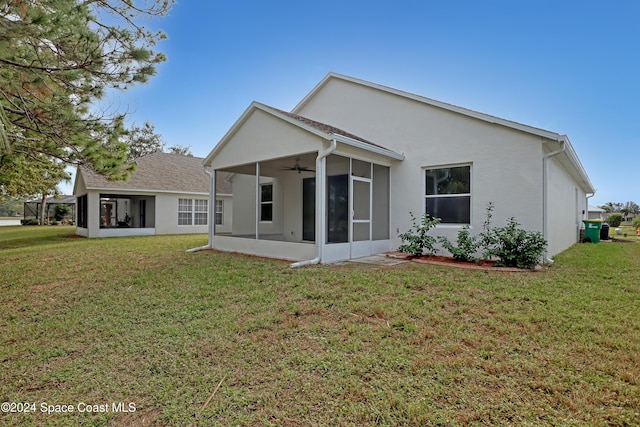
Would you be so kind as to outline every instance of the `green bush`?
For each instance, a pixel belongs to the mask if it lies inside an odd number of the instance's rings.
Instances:
[[[403,243],[398,249],[398,251],[408,253],[414,256],[421,256],[426,249],[427,254],[433,255],[438,251],[435,247],[436,242],[436,238],[427,234],[430,229],[440,222],[440,219],[432,217],[427,213],[423,215],[419,223],[416,217],[410,212],[411,219],[413,224],[412,228],[408,231],[399,235],[399,236]]]
[[[485,260],[489,260],[496,256],[496,251],[497,239],[491,224],[492,214],[494,207],[493,203],[489,202],[486,209],[486,218],[484,222],[482,231],[478,237],[478,246],[482,253],[482,258]]]
[[[54,209],[54,217],[56,221],[62,221],[67,214],[68,216],[71,212],[71,208],[68,205],[62,204],[57,204]]]
[[[495,249],[495,255],[497,258],[496,266],[502,266],[533,269],[539,264],[542,256],[546,248],[547,243],[542,233],[527,231],[518,228],[519,225],[512,216],[508,221],[506,226],[497,228],[493,230],[497,243]]]
[[[469,225],[465,225],[458,233],[457,238],[457,245],[452,244],[446,237],[442,236],[437,239],[442,245],[446,249],[452,254],[453,258],[459,261],[466,261],[468,262],[476,260],[475,253],[479,246],[476,238],[470,235],[469,229]]]
[[[413,226],[409,231],[399,235],[403,243],[397,250],[416,256],[422,255],[425,251],[430,255],[434,255],[437,251],[434,244],[438,241],[453,255],[454,259],[461,261],[476,261],[475,254],[480,248],[484,260],[496,259],[496,266],[501,266],[534,269],[541,261],[547,246],[547,242],[542,233],[523,230],[513,217],[508,220],[506,226],[493,228],[491,223],[493,204],[489,203],[486,210],[487,217],[484,223],[482,232],[476,237],[471,236],[468,225],[464,226],[458,233],[457,244],[453,244],[443,236],[436,238],[427,234],[429,230],[440,222],[440,218],[433,218],[427,212],[423,215],[419,223],[417,218],[410,212]]]
[[[635,230],[636,229],[640,228],[640,216],[635,218],[634,218],[632,222],[632,226]]]
[[[507,225],[503,227],[493,228],[491,224],[492,214],[494,207],[491,202],[487,205],[486,212],[486,218],[483,224],[483,229],[478,238],[477,244],[479,249],[481,249],[483,259],[487,260],[495,258],[497,266],[504,266],[533,269],[541,260],[543,254],[547,247],[547,243],[542,233],[526,231],[518,228],[519,225],[513,217],[508,220]]]
[[[609,215],[606,220],[607,223],[612,227],[616,227],[620,226],[623,220],[623,218],[622,214],[618,213],[614,213],[614,214]]]

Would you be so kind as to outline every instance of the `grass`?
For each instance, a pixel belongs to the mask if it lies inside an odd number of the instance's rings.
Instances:
[[[17,425],[344,425],[640,425],[640,245],[616,243],[577,245],[559,256],[550,271],[534,273],[477,272],[414,264],[385,268],[350,263],[291,270],[285,262],[215,252],[185,253],[185,249],[206,244],[204,236],[170,236],[89,240],[64,237],[73,229],[61,227],[3,227],[0,231],[0,291],[3,302],[0,321],[0,398],[5,401],[57,404],[88,404],[135,403],[135,412],[48,414],[39,412],[27,414],[0,414],[0,424]]]
[[[640,236],[638,236],[637,229],[633,228],[629,223],[625,223],[618,227],[610,227],[609,232],[609,236],[615,239],[630,241],[640,241]],[[620,229],[620,234],[616,234],[616,229]]]

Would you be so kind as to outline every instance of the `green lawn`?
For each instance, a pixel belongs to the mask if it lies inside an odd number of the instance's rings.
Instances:
[[[618,227],[610,227],[609,236],[615,239],[631,241],[636,241],[640,242],[640,237],[638,236],[637,229],[633,228],[630,224],[626,224]],[[621,235],[616,233],[615,229],[620,229]]]
[[[35,414],[0,413],[0,425],[286,425],[564,425],[627,426],[640,425],[640,243],[580,244],[557,257],[551,270],[532,273],[510,273],[459,270],[413,263],[384,268],[353,264],[290,269],[288,263],[214,252],[186,253],[186,249],[206,244],[206,236],[139,237],[94,240],[65,237],[74,230],[66,227],[1,227],[0,232],[0,292],[3,300],[0,318],[0,400],[36,403]],[[42,413],[43,405],[75,405],[73,414]],[[79,414],[80,403],[94,405],[109,412]],[[113,412],[112,403],[121,403],[136,412]]]

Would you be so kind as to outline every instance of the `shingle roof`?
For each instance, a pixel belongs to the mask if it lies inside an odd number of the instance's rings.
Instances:
[[[291,118],[306,124],[325,133],[338,135],[346,137],[355,140],[377,147],[382,148],[386,148],[365,139],[333,126],[300,116],[296,114],[284,111],[273,107],[269,107],[278,112]]]
[[[127,181],[111,181],[88,168],[80,168],[87,189],[112,189],[197,193],[209,193],[209,177],[204,171],[202,158],[158,152],[135,159],[137,167]],[[218,177],[216,186],[218,193],[231,194],[230,185],[225,180]]]
[[[46,198],[46,204],[76,204],[76,197],[72,195],[61,195],[59,196],[50,196]],[[29,200],[24,203],[41,203],[41,198],[36,198],[38,199]]]

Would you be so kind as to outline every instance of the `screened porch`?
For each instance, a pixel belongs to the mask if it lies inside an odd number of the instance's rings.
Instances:
[[[311,152],[265,161],[241,165],[216,172],[230,172],[230,181],[233,188],[234,202],[232,229],[230,233],[216,234],[214,246],[221,249],[294,260],[312,259],[322,253],[323,263],[389,251],[389,167],[372,162],[345,155],[331,154],[317,161],[318,152]],[[316,185],[319,179],[322,185]]]

